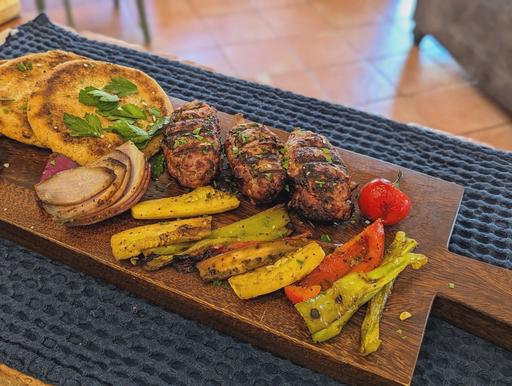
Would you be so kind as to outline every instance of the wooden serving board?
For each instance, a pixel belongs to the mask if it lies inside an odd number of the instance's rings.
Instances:
[[[243,302],[228,288],[203,283],[197,274],[180,274],[170,267],[151,274],[126,262],[118,263],[111,255],[109,241],[112,234],[148,222],[132,220],[127,213],[102,223],[80,228],[67,228],[50,220],[37,204],[32,187],[38,180],[49,152],[0,138],[0,164],[9,163],[9,167],[0,171],[0,235],[52,258],[107,281],[165,307],[280,355],[304,366],[353,384],[382,384],[405,385],[411,382],[428,317],[431,312],[507,348],[512,349],[512,272],[451,253],[446,248],[463,193],[461,186],[402,168],[404,175],[401,187],[412,198],[413,206],[410,216],[398,226],[386,229],[388,242],[399,228],[420,242],[419,251],[428,255],[430,262],[420,270],[407,269],[400,275],[383,316],[381,326],[382,345],[379,351],[367,357],[359,355],[359,330],[363,312],[356,314],[339,336],[326,343],[313,344],[301,318],[280,292]],[[355,181],[362,184],[377,176],[393,179],[400,167],[345,150],[340,151]],[[355,220],[338,225],[316,227],[316,236],[327,232],[336,242],[344,242],[361,230],[366,224],[356,215]],[[264,209],[244,201],[236,211],[214,216],[215,227],[244,218]],[[179,194],[185,191],[163,175],[158,182],[151,184],[145,199]],[[231,126],[232,116],[220,113],[221,124],[224,131]],[[406,321],[399,321],[401,311],[409,311],[414,316]],[[276,129],[277,134],[284,139],[288,133]],[[176,106],[184,102],[172,100]]]

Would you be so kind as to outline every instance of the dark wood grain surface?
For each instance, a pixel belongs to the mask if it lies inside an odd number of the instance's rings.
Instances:
[[[405,169],[402,189],[410,195],[413,205],[410,216],[398,226],[386,228],[388,242],[399,228],[420,242],[418,251],[429,255],[430,262],[419,271],[408,268],[398,279],[382,320],[381,329],[383,344],[378,352],[365,358],[358,354],[360,324],[363,314],[361,310],[348,324],[341,335],[324,344],[313,344],[301,318],[280,292],[247,301],[240,301],[230,289],[203,283],[197,274],[179,274],[172,267],[150,274],[125,262],[117,262],[111,255],[109,241],[112,234],[148,222],[133,220],[128,213],[96,225],[79,228],[67,228],[51,221],[37,205],[32,187],[39,178],[49,152],[26,146],[0,137],[0,164],[9,163],[9,167],[0,171],[0,235],[78,269],[105,280],[163,306],[285,357],[297,363],[353,384],[407,384],[411,381],[429,315],[433,305],[435,314],[507,348],[512,348],[512,275],[510,271],[450,253],[447,246],[463,192],[461,186]],[[400,167],[345,150],[340,151],[355,180],[362,184],[375,177],[394,178]],[[354,221],[334,226],[320,225],[315,226],[316,235],[327,233],[336,241],[343,243],[367,225],[357,215]],[[262,210],[243,200],[239,209],[214,217],[214,227],[233,222]],[[150,186],[145,199],[179,194],[185,191],[164,176]],[[233,117],[220,113],[221,123],[224,130],[230,127]],[[409,311],[414,316],[406,321],[399,321],[401,311]],[[287,132],[277,130],[283,139]],[[183,103],[173,99],[175,106]]]

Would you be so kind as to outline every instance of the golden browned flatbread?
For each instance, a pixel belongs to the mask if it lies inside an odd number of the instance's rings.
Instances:
[[[117,146],[121,145],[125,140],[115,133],[104,132],[101,137],[84,136],[78,137],[70,136],[70,131],[64,122],[64,113],[83,118],[86,113],[97,114],[96,107],[83,104],[79,102],[79,94],[81,90],[89,86],[102,89],[115,78],[124,78],[137,86],[137,92],[120,98],[120,105],[133,104],[142,108],[157,108],[163,116],[171,115],[172,111],[171,102],[163,90],[155,80],[139,70],[109,63],[89,60],[78,60],[59,65],[45,81],[38,84],[29,100],[28,119],[33,130],[39,141],[54,151],[65,155],[82,165],[89,163],[110,152]],[[151,156],[160,149],[161,135],[155,138],[144,148],[146,156]],[[107,127],[113,123],[108,119],[98,114],[103,128]],[[146,128],[151,121],[148,114],[148,121],[141,120],[136,123],[141,127]]]
[[[57,50],[43,53],[30,54],[15,59],[9,60],[0,65],[0,133],[8,137],[20,142],[41,147],[42,145],[35,137],[30,127],[26,114],[28,99],[36,83],[47,76],[51,72],[54,67],[67,61],[83,58],[75,54]]]

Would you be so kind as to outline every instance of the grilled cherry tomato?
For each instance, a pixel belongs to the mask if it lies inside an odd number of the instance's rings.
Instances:
[[[384,225],[393,225],[398,223],[404,219],[409,214],[411,207],[411,200],[405,193],[400,190],[399,183],[402,177],[402,172],[399,171],[397,179],[395,183],[383,178],[375,179],[369,182],[362,187],[359,195],[358,204],[362,215],[372,220],[382,219]]]

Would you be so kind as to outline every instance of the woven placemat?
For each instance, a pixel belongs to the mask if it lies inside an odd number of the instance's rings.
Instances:
[[[0,361],[47,382],[67,385],[196,384],[276,384],[337,384],[332,380],[174,314],[4,240],[0,240]],[[155,78],[168,94],[184,99],[201,99],[228,113],[242,112],[250,119],[289,130],[297,125],[326,134],[336,145],[457,183],[465,186],[465,194],[450,244],[450,251],[508,268],[512,268],[512,154],[477,145],[431,131],[395,122],[345,107],[213,73],[146,53],[86,39],[52,24],[44,14],[23,26],[0,47],[0,58],[10,58],[31,52],[60,49],[141,69]],[[413,384],[424,385],[456,384],[467,385],[512,385],[512,354],[435,318],[430,318]]]

